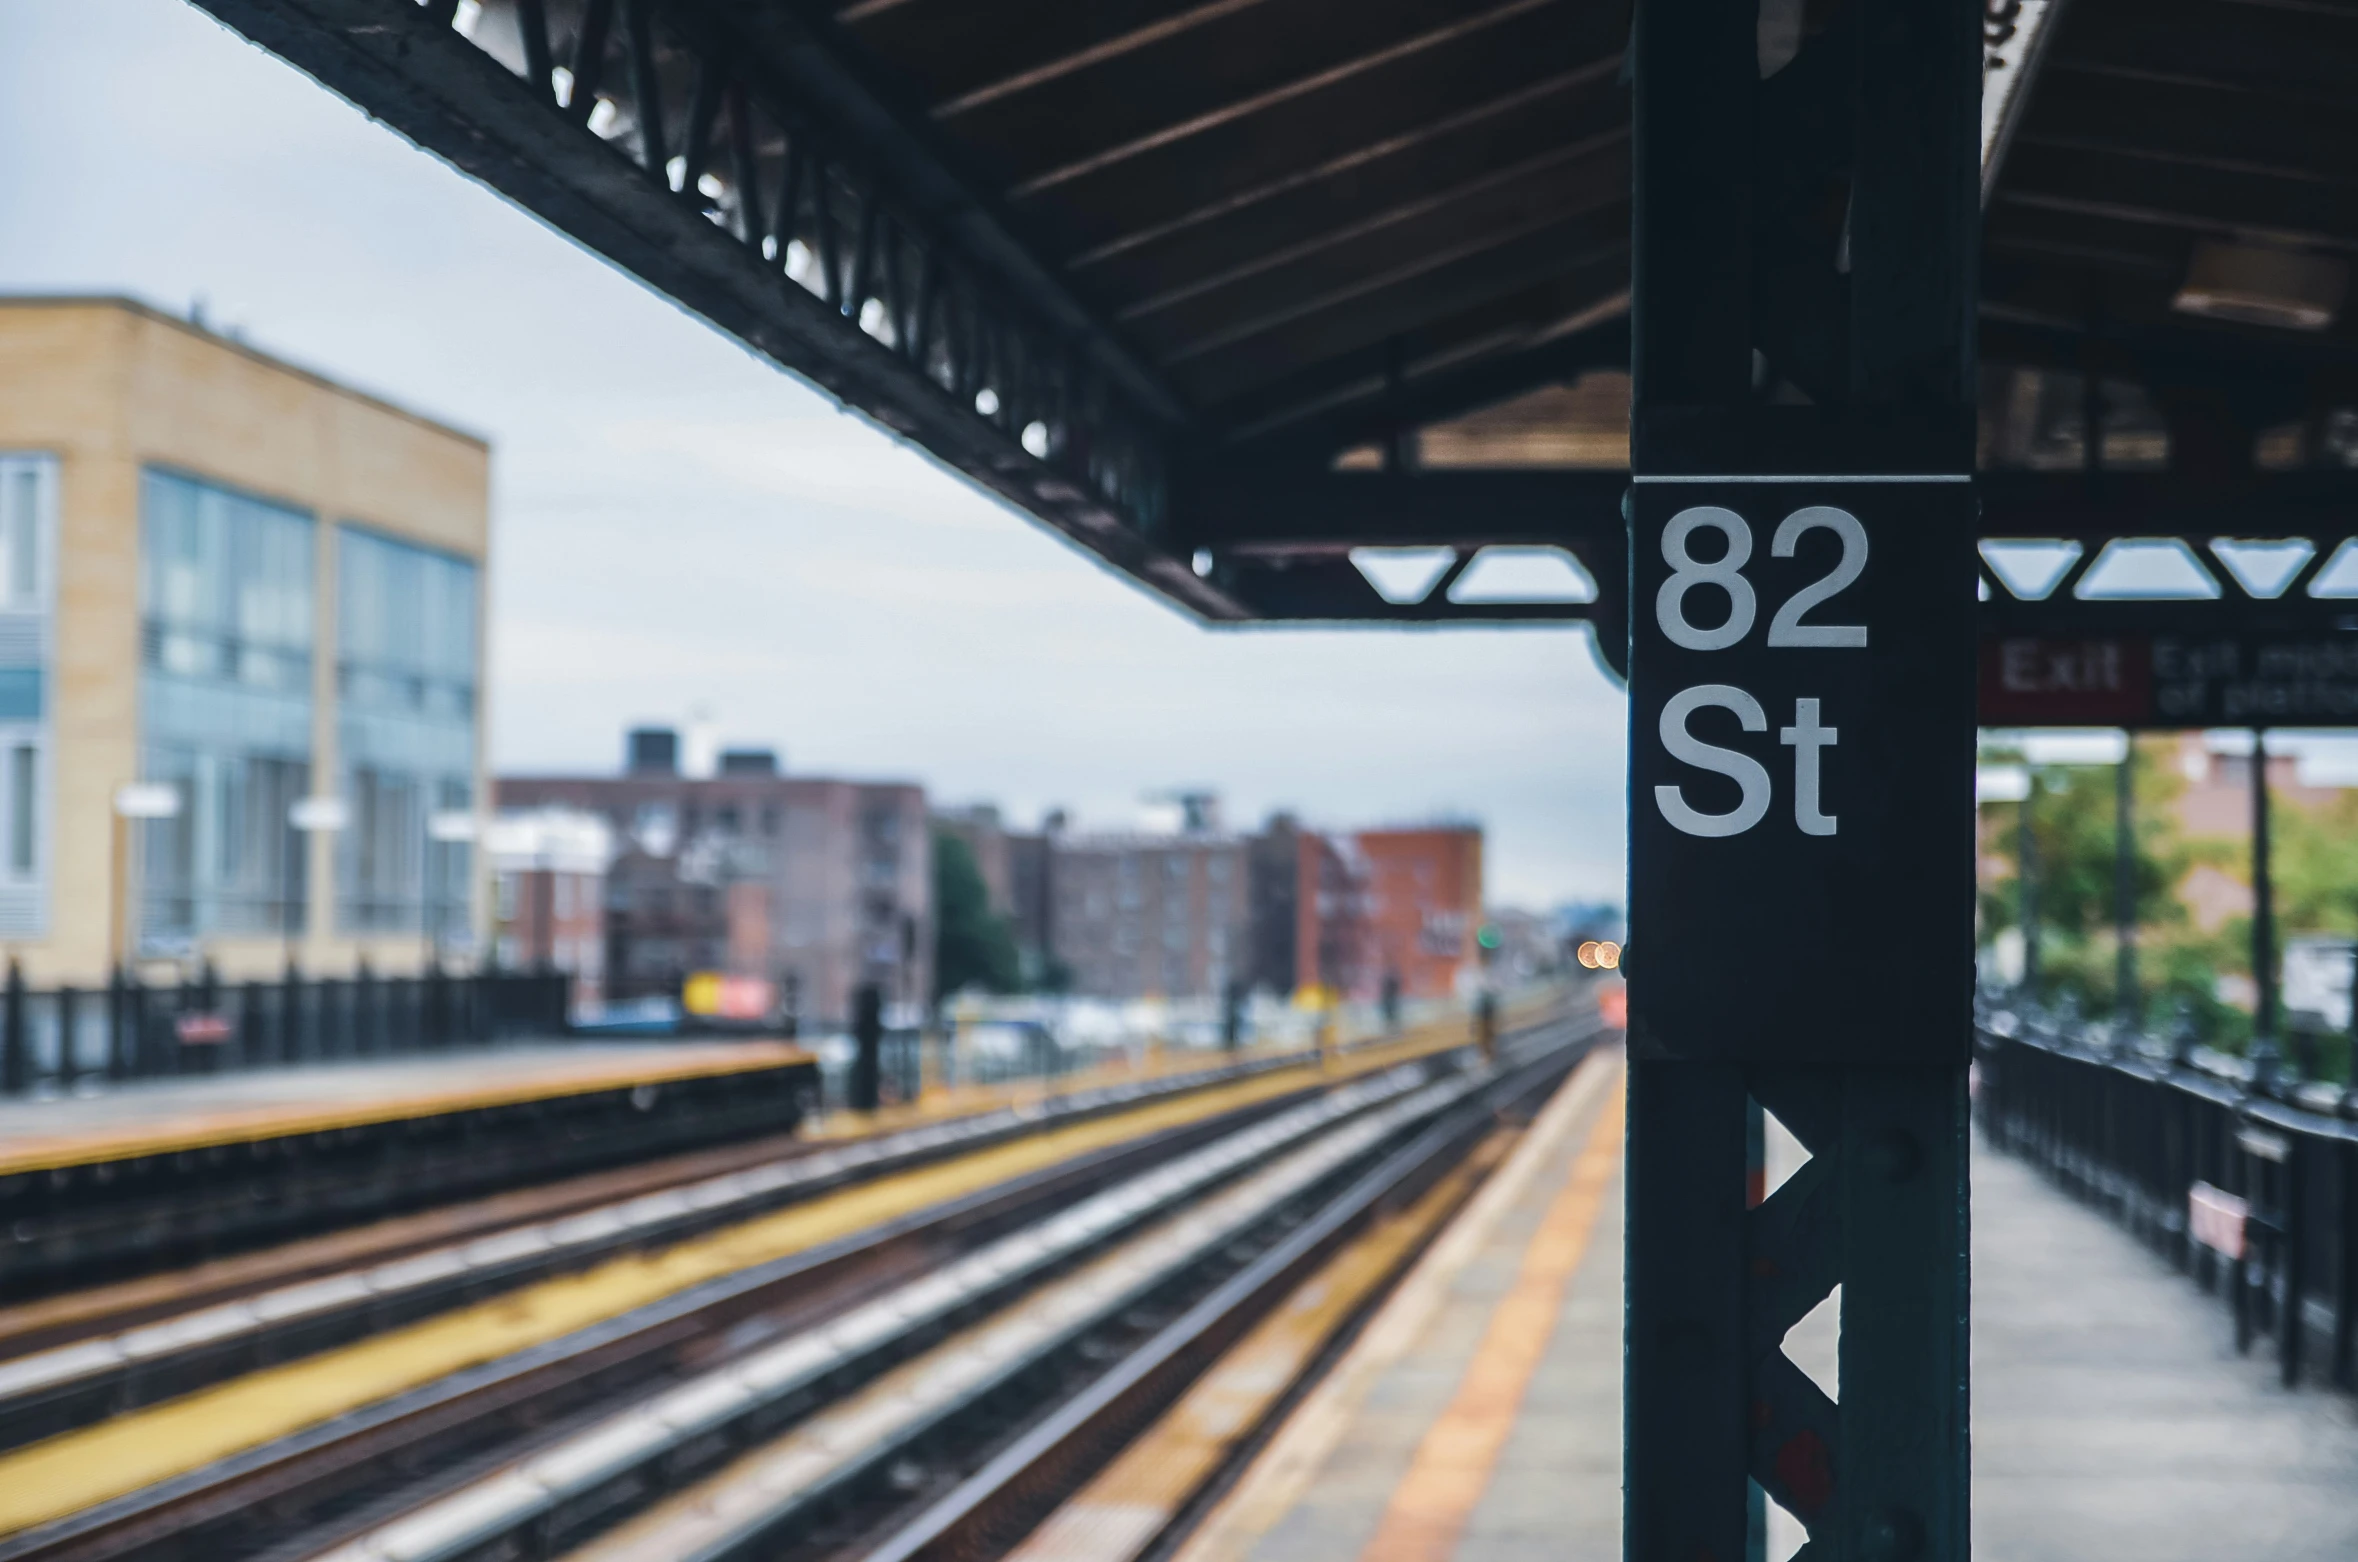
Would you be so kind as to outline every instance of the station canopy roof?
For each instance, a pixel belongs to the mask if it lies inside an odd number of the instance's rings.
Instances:
[[[1575,0],[199,0],[210,11],[679,301],[925,447],[1205,621],[1596,617],[1618,571],[1618,500],[1625,450],[1631,166],[1627,4]],[[2168,471],[2171,494],[2269,479],[2303,526],[2329,529],[2358,445],[2358,323],[2347,276],[2358,233],[2358,0],[1988,0],[1983,301],[1984,464],[2018,474],[1989,493],[2054,528],[2119,529],[2118,514],[2081,511],[2087,466]],[[1762,67],[1772,78],[1842,40],[1842,0],[1764,0]],[[1472,590],[1479,547],[1569,552],[1588,578],[1523,599]],[[1840,188],[1795,221],[1807,264],[1840,274]],[[1442,550],[1422,586],[1388,587],[1350,552]],[[1762,395],[1802,397],[1808,376],[1764,353]]]

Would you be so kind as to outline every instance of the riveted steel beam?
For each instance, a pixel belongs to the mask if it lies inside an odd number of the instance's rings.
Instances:
[[[1160,543],[1167,510],[1167,452],[1180,418],[1166,391],[1042,273],[914,146],[809,37],[746,36],[731,5],[673,0],[496,0],[467,14],[391,0],[202,0],[206,9],[429,149],[761,352],[991,489],[1204,620],[1238,620],[1247,611]]]

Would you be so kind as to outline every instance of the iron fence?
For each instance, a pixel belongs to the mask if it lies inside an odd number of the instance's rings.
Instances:
[[[2358,1389],[2358,1089],[2314,1081],[2198,1047],[2184,1034],[2172,1042],[1987,1004],[1978,1016],[1976,1110],[1988,1140],[2044,1169],[2062,1186],[2124,1225],[2232,1309],[2239,1350],[2263,1335],[2273,1340],[2285,1385],[2319,1374],[2343,1389]]]
[[[145,984],[123,974],[104,987],[31,989],[12,963],[0,993],[0,1094],[65,1093],[88,1083],[196,1074],[323,1061],[401,1056],[525,1035],[556,1036],[567,1031],[568,978],[562,973],[487,973],[384,978],[363,971],[347,979],[290,975],[277,981],[222,982],[207,974],[177,985]]]

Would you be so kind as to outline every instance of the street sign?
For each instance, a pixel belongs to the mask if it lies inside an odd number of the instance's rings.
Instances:
[[[2202,635],[2136,633],[2072,638],[1992,634],[1981,641],[1978,704],[1981,722],[1998,726],[2101,725],[2140,728],[2227,726],[2358,727],[2358,633],[2260,634],[2234,632]]]
[[[1971,860],[1974,798],[1972,485],[1959,474],[1859,477],[1801,475],[1638,478],[1632,494],[1631,844],[1630,928],[1631,1046],[1638,1057],[1820,1063],[1963,1064],[1968,1053],[1972,968]]]

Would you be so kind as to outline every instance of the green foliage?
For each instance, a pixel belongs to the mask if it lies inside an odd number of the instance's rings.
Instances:
[[[2090,1015],[2115,1012],[2116,948],[2112,929],[2115,864],[2116,772],[2110,767],[2045,767],[2035,770],[2029,803],[1985,805],[1983,851],[2013,869],[1981,894],[1983,939],[2017,925],[2020,903],[2019,829],[2025,806],[2032,816],[2040,937],[2039,994],[2051,1002],[2069,997]],[[2173,805],[2184,784],[2159,751],[2140,747],[2132,760],[2137,832],[2135,874],[2139,982],[2147,1026],[2165,1030],[2181,1008],[2206,1044],[2240,1051],[2251,1039],[2253,1016],[2216,996],[2221,976],[2251,977],[2251,918],[2238,916],[2210,934],[2193,926],[2176,892],[2189,871],[2204,864],[2249,881],[2249,842],[2241,837],[2186,837],[2178,831]],[[2280,805],[2272,811],[2272,862],[2278,941],[2303,933],[2358,934],[2358,793],[2346,793],[2318,810]],[[2346,1039],[2336,1037],[2312,1043],[2327,1077],[2341,1077],[2349,1067]]]
[[[2039,938],[2038,995],[2051,1002],[2070,997],[2089,1014],[2117,1013],[2117,946],[2114,934],[2117,875],[2117,773],[2113,767],[2033,766],[2031,796],[2023,803],[1992,803],[1983,806],[1985,852],[2007,863],[2011,871],[1983,890],[1980,907],[1983,939],[2019,925],[2021,825],[2026,808],[2031,821]],[[2231,855],[2224,843],[2188,840],[2177,829],[2174,807],[2185,782],[2151,747],[2137,746],[2130,759],[2135,837],[2131,879],[2137,932],[2137,975],[2144,1015],[2154,1025],[2175,1008],[2185,1008],[2201,1038],[2214,1045],[2238,1046],[2249,1030],[2249,1016],[2217,999],[2217,978],[2222,972],[2248,972],[2248,930],[2232,925],[2209,935],[2192,926],[2176,891],[2193,866]]]
[[[2277,808],[2272,814],[2272,859],[2279,925],[2285,933],[2358,934],[2358,792],[2345,791],[2322,809]]]
[[[968,844],[956,834],[937,830],[933,837],[933,867],[936,928],[934,983],[936,1001],[974,986],[997,994],[1017,991],[1022,984],[1021,964],[1011,920],[991,912],[986,886]]]
[[[1990,843],[2015,869],[1982,897],[1984,936],[2016,925],[2020,909],[2019,862],[2022,812],[2030,810],[2037,876],[2037,913],[2043,937],[2082,941],[2111,930],[2115,919],[2117,844],[2116,776],[2112,767],[2033,767],[2031,796],[2024,803],[1984,805]],[[2133,810],[2135,816],[2134,903],[2139,928],[2161,928],[2185,922],[2175,889],[2196,858],[2177,834],[2170,806],[2184,787],[2181,778],[2141,747],[2132,754]]]

